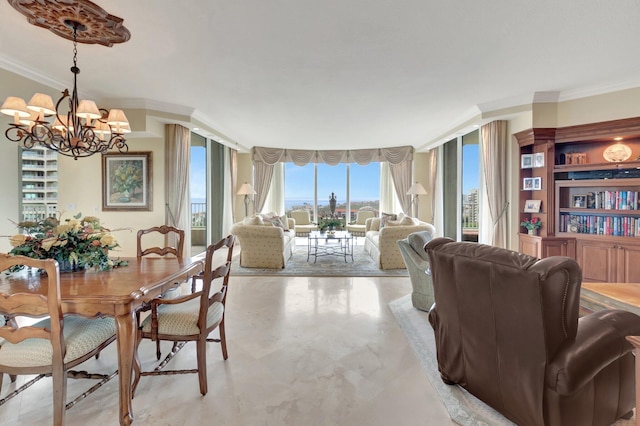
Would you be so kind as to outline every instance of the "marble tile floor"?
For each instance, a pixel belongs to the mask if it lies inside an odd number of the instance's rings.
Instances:
[[[405,425],[448,425],[453,424],[388,307],[388,303],[410,293],[409,278],[295,278],[232,277],[226,316],[229,359],[223,362],[219,345],[210,342],[207,355],[209,392],[205,397],[200,396],[196,374],[143,377],[133,402],[136,425]],[[51,382],[45,378],[0,408],[0,425],[45,425],[51,422]],[[117,378],[67,411],[67,425],[117,425]],[[110,372],[116,368],[114,343],[96,360],[89,361],[81,367],[90,371]],[[173,368],[195,368],[195,346],[191,342],[172,360]],[[155,360],[154,342],[144,341],[140,353],[144,369],[152,369]],[[69,380],[69,401],[92,385],[89,380]],[[16,386],[5,377],[0,399]],[[163,343],[163,351],[170,350],[170,343]]]

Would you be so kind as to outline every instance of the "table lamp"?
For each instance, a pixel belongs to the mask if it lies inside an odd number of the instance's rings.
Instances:
[[[248,208],[250,201],[250,195],[252,195],[256,194],[256,192],[253,188],[251,184],[250,184],[246,182],[245,183],[241,185],[241,186],[237,192],[237,195],[244,195],[245,213],[245,217],[249,216],[248,215]]]
[[[415,217],[418,218],[418,199],[419,195],[427,195],[428,193],[424,187],[419,183],[415,182],[410,188],[407,193],[407,195],[411,195],[413,196],[412,203],[415,209]]]

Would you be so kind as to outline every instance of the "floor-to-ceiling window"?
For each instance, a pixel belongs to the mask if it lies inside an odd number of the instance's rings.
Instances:
[[[462,166],[461,170],[462,178],[462,241],[469,241],[478,242],[479,204],[480,199],[479,194],[480,185],[479,162],[479,131],[476,130],[462,137]]]
[[[191,206],[191,239],[192,249],[191,253],[195,255],[206,248],[207,200],[206,151],[206,146],[205,139],[196,134],[192,133],[191,138],[190,167],[190,178],[189,182]]]
[[[373,162],[366,165],[359,165],[356,163],[349,164],[349,177],[350,189],[349,193],[350,197],[350,222],[355,221],[357,211],[364,207],[372,207],[374,210],[379,211],[380,197],[380,162]]]
[[[468,134],[449,141],[443,145],[443,216],[444,236],[460,241],[469,241],[478,242],[478,237],[480,210],[480,182],[479,131],[476,130]]]
[[[303,166],[298,166],[292,163],[286,162],[285,167],[285,211],[287,214],[292,210],[309,210],[313,216],[314,211],[315,181],[315,163],[309,163]]]
[[[343,163],[334,166],[310,163],[304,166],[297,166],[292,163],[285,163],[285,209],[287,213],[297,209],[306,209],[310,211],[315,219],[330,215],[330,200],[332,193],[336,196],[336,204],[335,215],[347,222],[354,221],[357,210],[366,206],[379,210],[380,188],[380,162],[373,162],[363,166],[353,163],[349,164]]]

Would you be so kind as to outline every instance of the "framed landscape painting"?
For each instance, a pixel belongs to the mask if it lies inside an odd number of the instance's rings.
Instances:
[[[102,154],[102,211],[152,211],[152,176],[151,172],[152,166],[152,152],[132,152],[124,153]]]

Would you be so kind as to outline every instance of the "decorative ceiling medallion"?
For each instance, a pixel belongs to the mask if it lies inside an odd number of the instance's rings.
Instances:
[[[27,17],[28,22],[37,26],[48,29],[57,35],[69,40],[73,40],[73,29],[64,23],[71,21],[80,23],[85,29],[77,32],[77,42],[87,44],[99,44],[110,47],[115,43],[122,43],[128,41],[131,35],[128,29],[122,25],[123,19],[110,14],[97,5],[87,0],[7,0],[11,6]]]

